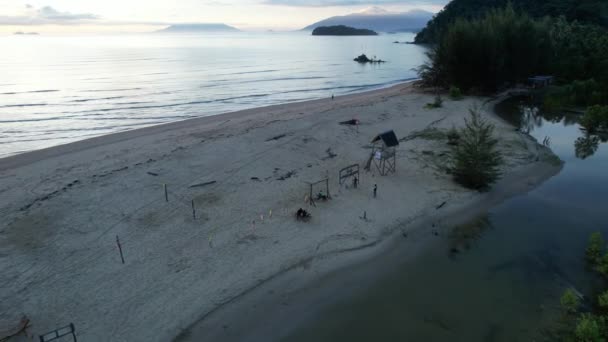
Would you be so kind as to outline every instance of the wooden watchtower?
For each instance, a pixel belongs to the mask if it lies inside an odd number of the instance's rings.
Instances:
[[[372,163],[374,164],[381,176],[396,172],[396,147],[400,144],[394,132],[391,130],[378,135],[371,141],[372,145],[372,152],[366,165],[365,169],[369,171]]]

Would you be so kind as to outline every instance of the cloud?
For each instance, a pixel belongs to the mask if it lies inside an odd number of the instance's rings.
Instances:
[[[265,0],[263,3],[271,5],[279,5],[297,7],[321,7],[344,6],[371,5],[444,5],[450,1],[448,0],[378,0],[326,0]]]
[[[93,14],[87,13],[76,13],[76,14],[68,12],[61,12],[49,6],[45,6],[37,10],[38,17],[43,19],[50,20],[64,21],[83,20],[95,20],[99,19],[99,16]]]
[[[64,25],[87,23],[93,23],[100,19],[98,15],[87,13],[73,13],[65,11],[60,11],[50,6],[45,6],[40,8],[36,8],[28,3],[21,14],[13,16],[0,16],[0,25],[43,25],[47,24]]]

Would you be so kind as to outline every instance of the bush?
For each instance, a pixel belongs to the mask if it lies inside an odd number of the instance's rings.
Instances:
[[[437,108],[441,108],[443,103],[443,101],[440,95],[437,95],[433,103],[427,103],[426,108],[431,109]]]
[[[588,246],[586,250],[586,256],[588,261],[594,264],[598,264],[602,257],[602,252],[604,245],[604,241],[602,236],[600,232],[595,232],[590,235]]]
[[[451,86],[449,90],[449,95],[452,100],[461,100],[463,97],[462,93],[460,88],[455,86]]]
[[[573,290],[569,288],[563,294],[560,299],[560,303],[563,310],[567,313],[576,313],[577,310],[580,304],[580,300]]]
[[[604,292],[598,296],[598,305],[603,309],[608,309],[608,291],[606,291]]]
[[[461,130],[460,135],[459,143],[455,150],[454,159],[454,175],[456,181],[467,187],[475,189],[483,189],[494,183],[500,176],[499,168],[503,161],[501,153],[497,149],[498,142],[493,136],[494,130],[494,126],[481,118],[480,114],[476,110],[470,109],[470,119],[465,119],[465,127]]]
[[[600,258],[599,259],[595,268],[595,270],[599,273],[604,276],[608,276],[608,253],[606,253]]]
[[[596,106],[589,107],[583,116],[580,120],[580,125],[586,129],[588,133],[593,133],[599,131],[608,131],[608,106],[604,106],[594,105]]]
[[[448,132],[447,135],[448,140],[448,144],[453,146],[458,145],[460,138],[460,134],[457,129],[453,126],[452,127]]]
[[[597,342],[606,341],[604,336],[605,328],[605,321],[603,317],[597,317],[593,315],[589,314],[583,314],[579,319],[575,328],[575,336],[578,341],[593,342]]]

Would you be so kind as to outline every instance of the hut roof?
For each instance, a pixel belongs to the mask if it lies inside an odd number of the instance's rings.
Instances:
[[[399,142],[393,130],[391,130],[380,134],[373,139],[372,142],[373,143],[380,141],[380,140],[388,147],[398,146]]]

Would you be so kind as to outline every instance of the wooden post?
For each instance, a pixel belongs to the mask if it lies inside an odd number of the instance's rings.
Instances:
[[[196,217],[195,204],[193,199],[191,203],[192,205],[192,215],[194,220],[196,220]]]
[[[166,202],[168,202],[168,196],[167,185],[165,184],[163,184],[164,188],[164,191]]]
[[[125,262],[121,246],[118,235],[116,235],[116,241],[119,251],[122,263],[123,264],[125,264]]]

